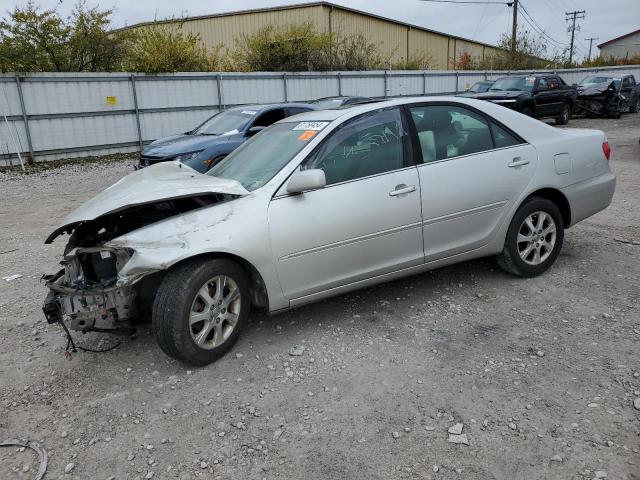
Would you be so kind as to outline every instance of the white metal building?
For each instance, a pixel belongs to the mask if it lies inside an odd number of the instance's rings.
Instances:
[[[598,45],[601,57],[613,57],[619,59],[625,59],[640,55],[640,29],[634,31],[602,43]]]

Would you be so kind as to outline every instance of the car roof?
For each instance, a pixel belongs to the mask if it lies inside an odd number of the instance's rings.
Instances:
[[[249,110],[253,111],[260,112],[266,111],[278,108],[297,107],[307,108],[311,110],[317,110],[318,106],[310,103],[296,102],[286,102],[284,103],[262,104],[245,105],[241,105],[233,107],[228,108],[227,110]]]
[[[387,107],[418,103],[443,102],[450,102],[470,105],[475,107],[487,105],[484,100],[471,99],[463,97],[447,96],[441,96],[436,96],[404,97],[352,105],[347,108],[319,110],[301,113],[281,120],[276,123],[282,123],[304,121],[333,121],[345,116],[353,116]]]

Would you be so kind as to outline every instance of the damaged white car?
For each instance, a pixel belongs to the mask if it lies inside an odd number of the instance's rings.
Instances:
[[[215,360],[232,346],[246,323],[252,306],[274,313],[358,288],[481,256],[496,256],[502,268],[518,276],[534,276],[550,268],[561,250],[565,229],[610,205],[616,182],[609,165],[610,148],[603,133],[596,130],[559,129],[491,103],[466,98],[421,98],[395,100],[341,109],[311,112],[282,120],[255,136],[204,175],[176,162],[164,163],[130,174],[70,214],[47,239],[47,244],[63,233],[70,234],[60,272],[45,277],[49,292],[43,309],[48,320],[79,331],[126,332],[139,320],[151,317],[155,337],[164,352],[189,364],[203,365]]]

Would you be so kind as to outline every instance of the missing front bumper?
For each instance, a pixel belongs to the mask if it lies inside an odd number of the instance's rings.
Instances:
[[[120,286],[116,285],[102,288],[84,288],[64,285],[65,273],[63,269],[55,275],[43,277],[49,290],[43,306],[43,311],[48,323],[66,323],[70,329],[85,332],[93,331],[106,332],[112,331],[116,333],[123,330],[130,330],[130,322],[136,315],[136,289],[132,286]]]

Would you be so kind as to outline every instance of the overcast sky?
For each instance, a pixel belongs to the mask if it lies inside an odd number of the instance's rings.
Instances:
[[[495,44],[502,33],[510,29],[511,9],[504,4],[468,4],[460,5],[412,0],[333,0],[334,3],[447,33],[488,43]],[[594,54],[597,50],[595,45],[640,28],[640,0],[519,0],[525,11],[520,10],[519,23],[531,30],[535,29],[527,24],[526,12],[530,14],[530,19],[551,38],[550,45],[567,45],[570,39],[565,20],[565,11],[586,10],[586,18],[578,22],[580,30],[576,35],[576,50],[579,57],[586,56],[589,44],[586,38],[599,37],[594,43]],[[300,3],[306,3],[305,0],[215,0],[211,1],[193,0],[87,0],[88,6],[98,5],[102,8],[115,7],[114,26],[119,26],[166,17],[186,15],[196,15]],[[18,5],[25,5],[27,0],[0,0],[0,10],[3,14]],[[71,9],[75,0],[64,0],[58,8],[65,16]],[[34,0],[36,4],[52,9],[59,2],[55,0]],[[498,2],[502,0],[488,0]]]

